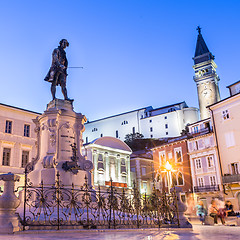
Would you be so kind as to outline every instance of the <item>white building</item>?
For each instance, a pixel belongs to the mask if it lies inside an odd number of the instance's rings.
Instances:
[[[11,172],[19,175],[23,177],[24,169],[25,165],[29,162],[35,157],[36,153],[36,140],[35,125],[32,120],[41,115],[35,112],[11,106],[3,104],[0,104],[0,174]],[[23,178],[20,179],[20,184],[23,185]]]
[[[143,134],[144,138],[157,138],[172,137],[179,136],[186,125],[195,122],[199,120],[198,109],[193,107],[188,107],[185,102],[182,102],[174,104],[154,109],[151,106],[116,115],[93,121],[85,123],[85,131],[83,134],[83,140],[87,143],[92,141],[97,138],[105,136],[109,136],[117,138],[123,141],[125,140],[125,136],[128,134],[137,132]]]
[[[118,187],[124,187],[131,188],[132,184],[130,169],[130,156],[132,151],[127,144],[120,140],[116,138],[110,137],[103,137],[93,141],[90,143],[85,145],[85,150],[83,151],[87,157],[87,159],[93,161],[93,184],[96,188],[98,185],[103,186],[110,186],[110,181],[112,178],[113,186]]]

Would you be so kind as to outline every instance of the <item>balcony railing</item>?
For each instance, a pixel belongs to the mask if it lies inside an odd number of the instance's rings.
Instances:
[[[234,174],[236,175],[231,175],[223,176],[223,182],[224,184],[229,183],[240,182],[240,174]]]
[[[219,190],[219,185],[215,185],[211,186],[210,185],[207,185],[203,186],[195,186],[194,188],[194,192],[210,192],[219,191],[220,189]]]
[[[194,137],[201,135],[202,135],[213,132],[213,131],[212,127],[209,127],[201,129],[197,132],[189,133]]]

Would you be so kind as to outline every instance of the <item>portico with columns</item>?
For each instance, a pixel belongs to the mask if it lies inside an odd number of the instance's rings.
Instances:
[[[114,187],[123,187],[130,188],[132,184],[131,176],[130,171],[130,157],[132,150],[125,143],[118,139],[111,137],[103,137],[98,139],[97,139],[90,143],[84,146],[85,150],[85,154],[87,158],[92,161],[93,165],[93,179],[92,181],[94,186],[97,187],[98,185],[103,186],[110,186],[110,181],[112,180]]]

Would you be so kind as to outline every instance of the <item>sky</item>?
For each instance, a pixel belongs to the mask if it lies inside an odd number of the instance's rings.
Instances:
[[[151,0],[50,0],[16,0],[0,1],[0,28],[1,32],[0,45],[0,103],[6,104],[42,113],[51,100],[50,83],[43,81],[51,64],[51,56],[53,49],[57,47],[60,40],[65,37],[71,45],[66,49],[69,67],[83,67],[83,69],[68,69],[67,87],[69,97],[74,99],[74,110],[85,115],[90,121],[148,106],[155,108],[184,101],[191,107],[198,107],[197,91],[193,78],[194,72],[192,67],[197,38],[197,33],[196,29],[198,25],[202,28],[202,35],[209,49],[215,57],[215,61],[218,67],[217,72],[220,78],[219,86],[222,99],[229,96],[227,86],[239,80],[240,58],[240,20],[239,16],[240,0],[217,1]],[[57,98],[63,98],[60,87],[57,90]]]

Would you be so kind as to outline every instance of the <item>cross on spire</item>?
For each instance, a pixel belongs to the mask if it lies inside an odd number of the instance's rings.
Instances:
[[[201,33],[201,27],[199,25],[196,30],[197,30],[200,35]]]

